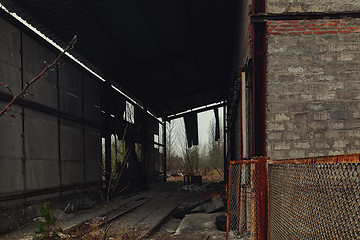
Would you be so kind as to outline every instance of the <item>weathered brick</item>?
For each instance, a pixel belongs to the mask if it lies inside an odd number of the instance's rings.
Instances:
[[[288,67],[288,71],[291,73],[297,74],[302,73],[306,70],[302,67],[300,66],[290,66],[292,67]]]
[[[267,129],[270,131],[278,131],[285,130],[285,127],[283,123],[270,123],[267,125]]]
[[[305,151],[303,150],[290,150],[289,152],[289,156],[292,158],[303,158],[307,155],[305,155]]]
[[[267,136],[268,139],[273,140],[279,140],[281,139],[282,133],[280,132],[271,132],[273,133],[268,133]]]
[[[345,151],[343,150],[332,150],[334,151],[329,151],[327,155],[340,155],[345,153]]]
[[[360,137],[360,129],[350,129],[352,130],[347,130],[344,135],[344,136],[353,137]]]
[[[353,117],[358,119],[359,117],[360,119],[360,111],[356,111],[352,113],[352,115]]]
[[[335,90],[344,89],[344,83],[342,82],[330,82],[326,84],[326,85],[327,90],[331,90],[329,91]]]
[[[355,56],[355,54],[351,52],[341,52],[339,56],[337,56],[337,60],[340,61],[350,61],[354,60]]]
[[[285,113],[280,113],[282,114],[276,114],[275,117],[275,121],[278,121],[276,122],[281,121],[287,121],[291,119],[287,116],[286,115]]]
[[[344,127],[344,123],[342,122],[330,122],[328,123],[329,129],[338,129],[336,130],[340,129],[343,129]]]
[[[308,127],[313,130],[323,130],[323,132],[326,128],[326,122],[322,121],[315,121],[310,123],[309,123]]]
[[[355,18],[347,20],[339,19],[302,20],[292,23],[283,20],[281,28],[288,30],[294,28],[294,32],[310,33],[293,36],[287,35],[288,31],[283,31],[283,35],[271,36],[267,44],[272,53],[270,58],[272,62],[267,65],[267,70],[272,81],[267,81],[267,93],[270,97],[267,103],[267,141],[270,147],[268,152],[269,156],[286,157],[290,158],[356,152],[360,152],[360,140],[356,144],[355,139],[360,139],[360,95],[360,48],[359,33],[352,32],[360,28],[359,19]],[[312,3],[303,10],[308,11],[313,5]],[[320,34],[315,34],[316,31],[325,31]],[[277,0],[279,4],[286,0]],[[296,4],[304,0],[298,0]],[[349,29],[352,33],[346,33]],[[274,98],[277,102],[271,102]]]
[[[318,113],[314,113],[314,120],[326,120],[330,119],[330,113],[328,112],[320,112]]]
[[[320,60],[329,61],[334,61],[334,55],[329,53],[325,53],[320,55]]]
[[[274,149],[277,150],[287,150],[291,148],[289,143],[279,142],[280,143],[275,143],[275,145]]]
[[[338,51],[340,52],[344,51],[347,47],[346,45],[342,43],[339,43],[335,42],[337,43],[330,43],[329,46],[329,50],[332,51]]]
[[[313,144],[314,147],[318,149],[326,149],[330,147],[328,141],[315,141]]]
[[[332,92],[320,92],[316,94],[315,97],[316,100],[330,100],[335,98],[336,97],[336,93]]]
[[[336,148],[345,148],[347,146],[348,142],[347,140],[338,140],[334,141],[333,147]]]
[[[341,137],[340,135],[340,131],[338,130],[330,130],[326,132],[325,133],[325,137],[329,139],[333,139],[335,138],[339,139]]]
[[[288,131],[284,132],[282,135],[284,140],[295,140],[300,139],[300,134],[294,132]]]
[[[295,148],[306,149],[310,148],[310,143],[308,142],[297,142],[299,143],[295,143],[294,146]]]

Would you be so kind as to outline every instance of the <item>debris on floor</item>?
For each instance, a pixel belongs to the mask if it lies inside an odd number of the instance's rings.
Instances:
[[[58,225],[63,230],[62,239],[155,239],[159,240],[168,239],[175,239],[179,240],[184,239],[224,239],[223,232],[219,231],[216,226],[216,217],[220,215],[224,215],[223,210],[222,198],[214,189],[214,184],[206,185],[211,188],[201,192],[178,191],[182,183],[171,183],[152,186],[149,190],[143,191],[136,194],[114,198],[108,203],[99,203],[88,209],[76,210],[70,213],[56,209],[54,213],[58,221]],[[18,231],[6,235],[2,235],[0,239],[33,239],[36,221],[24,226],[20,226]]]
[[[204,213],[198,213],[190,214],[186,215],[180,224],[175,233],[176,236],[184,235],[185,236],[193,236],[191,239],[205,239],[202,237],[207,237],[212,240],[218,239],[221,240],[225,239],[225,235],[226,233],[217,229],[215,223],[218,216],[226,214],[224,212],[212,213],[208,214]],[[200,238],[196,238],[193,235],[196,235]]]

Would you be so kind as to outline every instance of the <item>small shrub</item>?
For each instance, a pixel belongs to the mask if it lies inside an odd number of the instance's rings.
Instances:
[[[38,209],[38,213],[43,219],[38,222],[37,223],[37,230],[36,228],[34,239],[37,240],[44,239],[51,240],[56,239],[60,239],[59,233],[63,232],[62,231],[61,227],[56,226],[57,220],[54,215],[55,208],[48,202],[47,201],[39,211]]]

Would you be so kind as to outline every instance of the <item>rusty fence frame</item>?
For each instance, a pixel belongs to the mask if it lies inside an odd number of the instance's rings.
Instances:
[[[256,236],[252,231],[257,231],[257,235],[259,240],[264,240],[269,239],[269,217],[268,213],[269,211],[268,206],[269,202],[268,198],[269,188],[269,180],[268,167],[269,165],[290,164],[308,164],[331,163],[360,163],[360,153],[356,153],[354,154],[349,154],[326,156],[302,158],[287,159],[281,160],[272,160],[267,157],[262,157],[254,158],[250,160],[245,160],[233,161],[229,162],[229,175],[227,191],[227,218],[226,239],[229,240],[229,212],[230,208],[231,180],[231,172],[234,165],[240,165],[257,164],[257,177],[255,180],[252,174],[253,170],[251,170],[251,187],[254,187],[253,182],[257,179],[257,189],[258,193],[256,201],[257,201],[257,217],[258,215],[257,224],[257,228],[251,230],[251,237]],[[251,222],[253,222],[254,214],[253,216],[254,211],[253,204],[251,204]]]

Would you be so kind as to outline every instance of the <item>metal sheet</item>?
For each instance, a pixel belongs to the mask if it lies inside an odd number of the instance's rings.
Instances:
[[[83,75],[83,88],[84,99],[89,102],[93,103],[99,106],[100,104],[101,85],[100,80],[94,78],[85,73]]]
[[[53,116],[35,111],[31,110],[25,109],[25,153],[27,159],[35,159],[58,160],[59,156],[58,143],[58,133],[57,118]]]
[[[58,69],[59,83],[59,104],[60,110],[74,116],[81,117],[82,115],[82,74],[80,70],[73,65],[66,61],[62,60]]]
[[[86,101],[84,101],[84,115],[85,119],[98,123],[100,123],[101,117],[101,113],[99,105],[94,105],[93,103]]]
[[[24,79],[24,83],[29,81],[36,76],[48,65],[55,59],[56,55],[46,48],[39,43],[24,34],[23,37],[23,59]],[[35,83],[29,88],[29,92],[36,94],[36,96],[26,95],[25,98],[30,100],[53,108],[57,108],[57,78],[55,69],[51,70],[46,73],[48,74]]]
[[[75,95],[72,93],[66,90],[61,88],[59,91],[59,105],[60,111],[61,111],[76,117],[81,117],[82,115],[82,100],[81,95]]]
[[[58,161],[52,160],[34,160],[26,159],[26,182],[27,190],[41,189],[46,188],[59,186],[60,184],[59,165]]]
[[[84,163],[82,162],[64,161],[63,160],[61,164],[62,180],[61,178],[62,182],[63,185],[67,185],[76,183],[80,183],[84,182]]]
[[[22,109],[15,105],[11,109],[11,113],[16,115],[19,118],[15,119],[7,115],[0,117],[0,161],[3,160],[17,158],[22,158],[22,137],[21,139],[22,131],[22,122],[20,112]],[[6,103],[0,100],[0,107],[2,110]],[[6,169],[1,168],[0,173]]]
[[[82,126],[73,122],[68,121],[64,120],[60,120],[60,155],[62,160],[84,161],[83,160],[83,143]]]
[[[10,87],[14,94],[20,92],[21,88],[21,73],[19,69],[8,64],[0,60],[0,82],[2,82]],[[10,94],[9,90],[3,86],[0,87],[0,92],[4,92],[5,93]]]
[[[20,31],[16,28],[2,19],[0,19],[0,61],[4,62],[18,69],[20,69],[21,65],[21,57],[20,52],[21,46],[20,35]]]
[[[102,157],[102,141],[100,133],[96,131],[92,131],[91,129],[86,129],[85,134],[84,132],[85,140],[84,138],[85,144],[85,166],[86,182],[102,180],[101,179],[102,169],[100,163],[101,165]]]
[[[3,194],[19,192],[25,190],[24,185],[22,161],[20,157],[16,159],[0,159],[0,195]]]
[[[80,70],[72,64],[67,61],[63,60],[60,60],[59,63],[58,73],[59,79],[59,88],[63,88],[72,93],[75,95],[80,96],[82,95],[82,74],[81,70]]]

